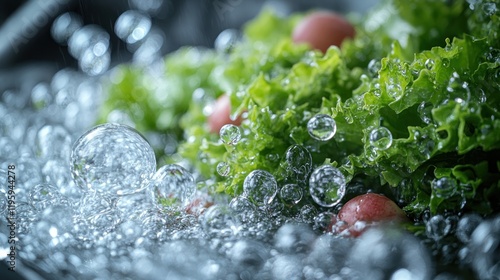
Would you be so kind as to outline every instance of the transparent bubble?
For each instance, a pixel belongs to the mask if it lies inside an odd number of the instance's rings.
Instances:
[[[463,242],[464,243],[468,243],[470,240],[472,233],[483,220],[483,218],[479,215],[475,213],[471,213],[463,216],[459,221],[457,226],[456,233],[455,233],[459,240]]]
[[[223,126],[222,126],[219,134],[221,139],[223,143],[230,145],[233,145],[237,143],[241,140],[241,132],[238,126],[231,124],[227,124]]]
[[[392,144],[393,139],[392,136],[391,132],[387,128],[383,127],[379,127],[374,129],[370,132],[369,138],[370,144],[370,145],[374,147],[377,150],[385,150],[389,148]]]
[[[148,187],[153,203],[160,207],[169,206],[177,202],[184,204],[188,202],[193,195],[196,189],[193,176],[184,168],[176,164],[170,164],[161,167],[154,175]]]
[[[332,223],[332,220],[335,216],[336,215],[331,212],[323,212],[319,214],[314,218],[314,228],[315,230],[326,231],[329,229]]]
[[[79,66],[82,71],[90,76],[94,76],[99,75],[105,72],[109,67],[111,60],[110,53],[104,44],[98,44],[93,47],[88,48],[84,50],[79,60]]]
[[[51,104],[53,98],[51,92],[50,86],[46,83],[42,82],[34,86],[31,92],[31,102],[34,107],[38,109],[41,109],[46,107],[50,104]]]
[[[312,157],[309,151],[305,148],[303,146],[294,144],[288,148],[285,154],[285,158],[287,165],[286,167],[300,177],[304,177],[308,175],[312,168]]]
[[[417,110],[421,119],[424,123],[429,124],[432,122],[432,111],[433,107],[432,103],[423,101],[418,107]]]
[[[216,38],[214,42],[214,49],[222,53],[227,53],[231,51],[236,44],[237,42],[241,40],[241,35],[239,31],[235,29],[226,29],[221,32]]]
[[[203,229],[209,236],[221,238],[230,236],[239,232],[240,226],[236,222],[234,217],[231,213],[230,209],[223,205],[214,205],[206,210],[200,217],[200,223]]]
[[[59,125],[45,125],[38,131],[35,145],[37,156],[44,158],[55,158],[65,160],[69,159],[71,151],[72,139],[69,133],[63,126]],[[59,147],[55,150],[54,147]]]
[[[153,27],[148,34],[140,44],[140,46],[134,51],[133,60],[137,64],[151,67],[156,62],[161,58],[162,54],[162,49],[166,42],[165,35],[161,29]]]
[[[317,140],[322,141],[327,141],[331,139],[335,135],[337,127],[335,120],[331,116],[324,114],[317,114],[312,118],[308,121],[307,126],[308,131],[311,137]]]
[[[453,72],[452,76],[449,81],[448,83],[447,90],[449,94],[449,99],[454,101],[458,103],[467,102],[469,101],[471,97],[471,93],[468,85],[467,82],[463,81],[459,74],[455,72]]]
[[[109,48],[109,41],[110,37],[108,33],[98,25],[87,25],[75,31],[69,39],[68,44],[68,49],[70,53],[74,58],[79,59],[84,55],[85,51],[89,50],[97,56],[98,54],[103,55]]]
[[[280,192],[280,196],[282,200],[286,203],[292,204],[296,204],[301,201],[301,200],[303,196],[303,189],[297,184],[286,184],[281,188]]]
[[[217,172],[219,175],[224,177],[229,175],[231,169],[229,164],[225,162],[219,162],[216,167]]]
[[[77,140],[73,147],[70,167],[73,178],[78,186],[85,190],[89,190],[104,193],[116,195],[123,195],[137,192],[145,188],[147,182],[152,176],[156,169],[156,163],[154,151],[145,139],[134,129],[124,125],[114,124],[103,124],[95,127],[88,131]]]
[[[280,227],[276,233],[274,237],[275,243],[275,247],[282,252],[287,253],[299,253],[308,251],[316,238],[316,235],[313,231],[308,225],[304,224],[292,224],[288,223]]]
[[[246,240],[237,240],[234,244],[228,251],[228,256],[231,261],[236,267],[237,270],[243,272],[250,273],[253,275],[260,270],[269,256],[269,251],[264,244],[256,241]]]
[[[360,272],[361,279],[395,279],[397,275],[409,277],[396,279],[430,279],[433,274],[433,270],[429,254],[426,249],[416,237],[408,233],[392,228],[369,228],[359,239],[354,245],[349,255],[348,262],[352,268]]]
[[[380,71],[381,67],[381,62],[379,60],[373,59],[368,63],[368,69],[370,73],[373,77],[377,76],[379,71]]]
[[[500,275],[500,216],[493,217],[494,218],[481,222],[473,232],[469,244],[473,268],[477,274],[479,279],[498,279],[498,275]]]
[[[143,13],[138,11],[132,10],[128,10],[121,14],[116,21],[114,28],[115,33],[120,39],[129,44],[133,44],[144,39],[149,32],[152,25],[150,17]]]
[[[51,28],[51,34],[56,42],[62,45],[66,45],[69,39],[73,33],[77,30],[82,27],[83,21],[80,15],[71,12],[67,12],[57,17],[54,21]]]
[[[332,207],[339,203],[345,194],[346,182],[344,175],[336,168],[329,165],[323,165],[314,170],[311,175],[309,181],[309,191],[314,201],[319,205],[325,207]]]
[[[426,60],[424,64],[425,66],[428,70],[432,70],[435,64],[434,60],[429,58],[429,59]]]
[[[245,197],[241,196],[237,196],[231,200],[229,204],[229,208],[231,209],[235,216],[238,220],[245,223],[250,222],[252,223],[256,221],[255,220],[257,213],[257,209],[255,205],[249,200]]]
[[[438,197],[443,198],[449,198],[453,196],[456,193],[457,189],[457,182],[453,179],[446,177],[438,179],[434,179],[431,183],[431,186],[434,194]]]
[[[263,206],[271,204],[277,193],[277,182],[272,174],[264,170],[255,170],[248,174],[243,183],[243,192],[245,196],[254,203],[259,206]]]
[[[426,232],[427,236],[435,240],[439,240],[450,234],[450,233],[452,229],[452,223],[451,225],[450,220],[446,219],[443,215],[436,215],[429,219],[429,220],[426,224]]]
[[[316,208],[312,205],[311,204],[307,204],[303,206],[300,209],[298,217],[301,222],[309,224],[313,224],[315,219],[318,214],[318,212]]]
[[[63,196],[55,186],[48,184],[39,184],[30,189],[29,194],[29,202],[36,210],[40,211],[46,208],[51,205],[69,205],[69,201]]]

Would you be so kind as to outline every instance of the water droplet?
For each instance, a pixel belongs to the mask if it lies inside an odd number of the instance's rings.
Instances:
[[[229,204],[229,208],[233,211],[236,218],[243,223],[251,223],[255,222],[255,220],[257,213],[257,209],[254,204],[245,197],[243,196],[238,196],[234,198],[233,198]]]
[[[469,244],[473,268],[477,274],[479,279],[496,279],[500,273],[500,216],[496,215],[494,218],[481,222],[474,231],[471,237]]]
[[[285,158],[287,166],[286,166],[289,170],[293,172],[299,177],[306,177],[310,172],[312,168],[312,157],[309,151],[305,148],[303,146],[294,144],[295,145],[290,146],[285,153]]]
[[[31,102],[35,108],[40,109],[42,109],[46,107],[50,104],[51,104],[53,98],[51,92],[50,86],[46,83],[42,82],[34,86],[31,93]]]
[[[436,215],[429,219],[429,220],[426,224],[426,232],[427,236],[435,240],[439,240],[443,238],[451,232],[452,226],[449,220],[447,219],[442,215]]]
[[[187,170],[180,166],[175,164],[170,164],[161,167],[154,175],[148,187],[153,203],[160,207],[170,206],[179,200],[182,205],[190,201],[189,200],[193,195],[196,189],[196,185],[194,183],[194,178]]]
[[[277,182],[272,174],[264,170],[254,170],[248,174],[243,183],[243,192],[246,197],[254,203],[259,206],[263,206],[271,204],[275,197],[277,193]]]
[[[312,118],[308,121],[307,126],[308,131],[311,137],[317,140],[322,141],[327,141],[331,139],[335,135],[337,127],[335,120],[331,116],[324,114],[317,114]]]
[[[228,207],[221,205],[214,205],[206,210],[200,217],[200,223],[204,231],[210,236],[216,238],[221,238],[228,237],[239,232],[240,226],[237,224]]]
[[[58,125],[45,125],[38,131],[35,145],[37,153],[40,157],[48,159],[50,158],[54,158],[67,160],[70,157],[72,140],[70,135],[66,129],[62,126]],[[54,147],[58,147],[58,149],[54,149]]]
[[[217,172],[219,175],[224,177],[229,175],[231,169],[229,164],[225,162],[219,162],[216,167]]]
[[[328,230],[332,223],[332,218],[335,217],[335,214],[331,212],[323,212],[319,214],[314,218],[314,229],[317,230],[324,232]]]
[[[133,10],[128,10],[121,14],[118,18],[115,23],[114,30],[117,36],[122,40],[128,44],[134,44],[140,41],[146,37],[150,30],[152,25],[151,20],[147,15],[141,12]]]
[[[463,216],[459,221],[457,226],[456,235],[460,241],[467,244],[470,240],[472,234],[477,227],[483,220],[481,216],[475,213],[471,213]]]
[[[364,233],[354,245],[349,255],[348,263],[352,264],[353,268],[360,273],[359,279],[396,279],[395,276],[410,276],[407,278],[396,278],[399,279],[420,279],[418,280],[432,279],[433,272],[433,268],[429,254],[421,241],[414,236],[394,228],[371,228]]]
[[[281,188],[280,192],[280,196],[282,200],[286,203],[293,204],[297,204],[302,199],[303,195],[303,191],[301,187],[299,185],[295,184],[286,184]]]
[[[110,53],[104,44],[98,44],[93,47],[90,47],[84,50],[81,56],[78,61],[79,61],[79,66],[82,71],[87,74],[91,76],[96,76],[101,74],[105,72],[109,67],[111,59]]]
[[[449,94],[449,99],[454,101],[458,103],[466,102],[470,101],[471,95],[471,93],[468,85],[467,82],[463,81],[457,72],[453,72],[452,77],[451,77],[447,86],[447,90]]]
[[[426,60],[424,64],[425,66],[428,70],[432,70],[435,64],[434,60],[429,58],[429,59]]]
[[[289,224],[284,225],[279,228],[274,237],[275,241],[275,247],[282,252],[287,253],[302,253],[308,251],[316,238],[316,235],[308,225],[304,224]]]
[[[376,77],[381,68],[381,62],[379,60],[373,59],[368,63],[368,70],[372,76]]]
[[[214,48],[219,52],[224,53],[228,53],[232,51],[237,42],[241,40],[241,35],[239,31],[235,29],[226,29],[221,32],[217,37],[214,42]]]
[[[54,21],[51,28],[51,34],[56,42],[62,45],[66,45],[68,42],[68,40],[75,31],[82,27],[83,21],[80,15],[71,12],[67,12],[57,17]]]
[[[457,190],[457,184],[455,180],[447,177],[443,177],[445,178],[435,179],[431,182],[431,186],[434,194],[438,197],[443,198],[449,198],[453,196],[456,192]]]
[[[329,165],[323,165],[314,170],[311,175],[309,181],[309,189],[311,196],[316,203],[321,206],[326,207],[332,207],[339,203],[343,197],[345,193],[346,182],[343,174],[336,168]]]
[[[108,50],[109,46],[109,42],[110,36],[100,26],[96,25],[87,25],[75,31],[69,39],[68,44],[68,49],[70,53],[74,58],[79,59],[82,57],[86,50],[91,49],[91,50],[96,49],[97,53],[102,52],[103,49]]]
[[[393,139],[390,130],[384,127],[379,127],[374,129],[370,132],[369,138],[370,144],[370,145],[374,147],[377,150],[385,150],[389,148],[392,144]]]
[[[241,140],[241,132],[238,126],[231,124],[227,124],[223,126],[222,126],[219,134],[221,139],[223,143],[230,145],[233,145],[237,143]]]
[[[423,101],[418,107],[417,110],[421,119],[424,123],[429,124],[432,122],[432,111],[433,107],[432,103]]]
[[[156,169],[156,163],[154,151],[145,139],[134,129],[124,125],[114,124],[103,124],[95,127],[87,132],[78,139],[73,147],[71,158],[71,173],[77,185],[83,189],[116,195],[122,195],[134,193],[140,191],[146,187],[146,183],[152,176]]]

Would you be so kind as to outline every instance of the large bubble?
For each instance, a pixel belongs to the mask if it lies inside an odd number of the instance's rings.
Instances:
[[[97,126],[87,132],[77,140],[72,149],[71,162],[70,168],[73,178],[78,186],[85,190],[93,191],[113,195],[123,195],[135,193],[145,188],[148,180],[150,179],[156,170],[156,163],[154,151],[147,141],[137,131],[130,127],[123,125],[109,123]]]

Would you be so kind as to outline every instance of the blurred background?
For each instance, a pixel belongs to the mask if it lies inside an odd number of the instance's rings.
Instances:
[[[97,0],[0,0],[0,105],[16,106],[17,110],[29,105],[30,92],[36,95],[35,87],[41,83],[50,81],[59,70],[72,69],[88,76],[99,76],[120,63],[139,63],[148,64],[158,60],[166,54],[186,45],[212,47],[221,32],[228,29],[240,29],[244,23],[256,16],[263,7],[269,7],[284,16],[294,12],[315,9],[326,9],[345,14],[351,12],[363,13],[375,5],[379,0],[251,0]],[[44,279],[37,273],[33,273],[26,267],[18,267],[19,274],[8,272],[4,262],[1,262],[0,273],[2,279]],[[18,97],[23,95],[28,96],[26,99]]]

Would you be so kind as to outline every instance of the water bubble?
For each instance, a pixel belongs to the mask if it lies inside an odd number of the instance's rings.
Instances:
[[[230,248],[228,252],[228,256],[232,263],[237,266],[238,271],[241,271],[240,274],[244,272],[249,273],[253,275],[259,271],[269,257],[269,253],[267,248],[261,243],[256,241],[244,240],[239,240]]]
[[[110,36],[100,26],[94,25],[87,25],[75,31],[69,39],[68,44],[68,49],[70,53],[74,58],[79,59],[83,56],[84,52],[89,49],[91,50],[95,49],[97,53],[103,53],[102,49],[103,50],[108,50],[109,46],[109,42]]]
[[[276,233],[274,237],[275,243],[275,247],[280,251],[286,253],[299,253],[308,251],[316,238],[316,235],[308,225],[304,224],[293,224],[289,223],[280,227]]]
[[[379,71],[380,71],[381,67],[381,62],[379,60],[373,59],[368,63],[368,70],[373,77],[377,76]]]
[[[277,182],[272,174],[264,170],[254,170],[248,174],[243,183],[243,192],[245,196],[254,203],[259,206],[263,206],[271,204],[277,193]]]
[[[447,87],[447,90],[449,94],[449,99],[454,101],[458,103],[467,102],[470,100],[471,94],[469,87],[467,83],[468,82],[463,81],[459,74],[455,72],[453,72],[452,76],[449,80]]]
[[[324,114],[317,114],[312,118],[308,121],[307,126],[308,131],[311,137],[317,140],[322,141],[327,141],[331,139],[335,135],[337,127],[335,120],[331,116]]]
[[[298,220],[304,223],[311,224],[315,223],[314,222],[314,220],[318,214],[318,212],[316,208],[312,205],[311,204],[307,204],[303,206],[300,209],[298,216]]]
[[[237,219],[243,223],[251,223],[255,222],[255,219],[257,214],[257,209],[253,203],[245,197],[241,196],[237,196],[230,201],[229,206],[229,207],[232,211]]]
[[[104,44],[99,44],[85,50],[84,50],[79,60],[79,66],[82,71],[90,76],[94,76],[99,75],[105,72],[108,68],[111,60],[110,53]]]
[[[370,228],[361,236],[352,249],[350,253],[348,262],[350,266],[360,272],[361,279],[398,279],[400,278],[393,278],[399,275],[409,277],[400,279],[421,279],[421,280],[430,279],[433,273],[429,254],[424,247],[416,237],[412,235],[393,228],[386,228],[382,229],[376,228]]]
[[[80,15],[71,12],[67,12],[57,17],[54,21],[51,28],[51,34],[56,42],[62,45],[66,45],[69,39],[73,33],[77,30],[82,27],[83,21]]]
[[[393,139],[390,130],[385,127],[380,127],[373,129],[370,133],[369,137],[369,141],[370,145],[374,147],[377,150],[385,150],[389,148],[392,144]]]
[[[464,243],[468,243],[470,240],[472,233],[483,220],[483,219],[480,215],[473,213],[468,213],[470,214],[465,214],[459,221],[457,226],[456,233],[455,233],[459,240],[463,242]]]
[[[446,219],[443,215],[436,215],[429,219],[429,220],[426,224],[426,232],[427,236],[435,240],[439,240],[443,238],[450,233],[452,229],[452,224],[451,226],[450,220]]]
[[[294,145],[290,146],[285,153],[285,159],[287,164],[287,168],[293,172],[299,177],[306,177],[310,172],[312,168],[312,157],[309,151],[305,148],[303,146],[294,144]]]
[[[213,237],[217,237],[221,238],[230,236],[239,232],[241,228],[235,220],[229,208],[225,206],[221,205],[214,205],[206,210],[199,218],[200,219],[200,223],[203,229],[209,236]]]
[[[426,60],[424,64],[425,66],[428,70],[432,70],[435,64],[434,60],[429,58],[429,59]]]
[[[323,165],[314,170],[311,175],[309,181],[309,189],[311,196],[316,203],[321,206],[326,207],[332,207],[339,203],[345,194],[346,182],[344,175],[336,168],[329,165]]]
[[[418,107],[417,110],[421,119],[424,123],[429,124],[432,122],[432,111],[433,107],[432,103],[423,101]]]
[[[323,212],[319,214],[314,218],[314,228],[315,230],[326,231],[329,229],[332,223],[332,220],[335,216],[335,214],[331,212]]]
[[[498,279],[498,275],[500,275],[500,217],[497,216],[491,219],[481,222],[474,231],[471,237],[469,244],[473,268],[476,272],[479,279]]]
[[[302,187],[296,184],[286,184],[281,188],[280,192],[280,196],[282,200],[286,203],[292,204],[296,204],[301,201],[301,200],[303,196],[303,192]]]
[[[34,107],[38,109],[41,109],[46,107],[50,104],[51,104],[53,98],[51,92],[50,86],[46,83],[42,82],[34,86],[31,92],[31,102]]]
[[[72,140],[69,133],[63,126],[59,125],[45,125],[38,131],[35,146],[38,156],[44,158],[54,158],[66,160],[70,158]],[[54,147],[59,147],[55,150]]]
[[[148,187],[153,203],[161,207],[164,206],[170,206],[177,201],[183,204],[187,203],[194,193],[196,189],[193,176],[184,168],[176,164],[170,164],[161,167],[154,175]]]
[[[223,126],[222,126],[219,133],[221,141],[224,143],[228,145],[233,145],[237,143],[241,140],[241,132],[238,126],[231,124],[227,124]]]
[[[237,42],[241,40],[241,35],[239,31],[235,29],[226,29],[221,32],[216,38],[214,42],[214,47],[218,52],[225,53],[231,52]]]
[[[435,179],[431,182],[431,186],[434,194],[438,197],[443,198],[449,198],[453,196],[456,192],[457,190],[457,184],[455,180],[447,177],[443,177],[445,178]]]
[[[133,10],[128,10],[121,14],[118,18],[115,23],[114,30],[117,36],[122,40],[128,44],[134,44],[140,41],[146,37],[150,30],[152,25],[151,20],[147,15],[141,12]]]
[[[114,124],[103,124],[95,127],[87,132],[78,139],[73,147],[71,158],[71,171],[73,178],[78,186],[85,190],[98,191],[96,192],[118,195],[123,195],[138,192],[146,187],[146,183],[154,173],[156,169],[156,163],[154,151],[145,139],[134,129],[124,125]]]
[[[217,172],[219,175],[224,177],[229,175],[231,169],[229,164],[225,162],[219,162],[216,167]]]

